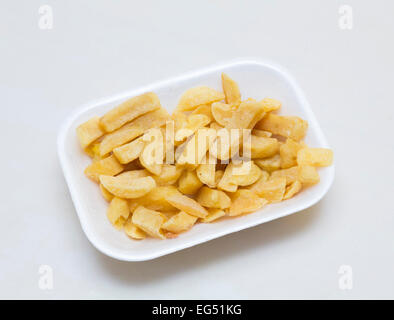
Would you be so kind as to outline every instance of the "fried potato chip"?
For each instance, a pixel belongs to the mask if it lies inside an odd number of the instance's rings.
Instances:
[[[252,189],[255,187],[252,187],[260,183],[264,182],[268,180],[270,175],[269,174],[267,171],[263,170],[261,170],[261,174],[258,180],[254,183],[248,186],[248,189]]]
[[[163,164],[162,167],[160,175],[156,175],[152,177],[155,179],[157,185],[161,186],[168,185],[172,185],[176,183],[180,177],[184,169],[184,168],[180,166],[167,164]]]
[[[100,144],[100,155],[103,156],[107,154],[113,150],[113,149],[131,141],[143,134],[149,129],[159,127],[165,124],[170,117],[167,111],[163,109],[159,109],[143,115],[126,124],[120,128],[104,136],[103,140]]]
[[[308,165],[300,165],[302,166],[298,166],[298,178],[301,183],[306,186],[312,185],[317,183],[321,180],[320,179],[319,175],[315,167]]]
[[[285,168],[284,169],[292,167],[297,165],[297,155],[298,151],[302,148],[301,144],[300,144],[289,138],[288,138],[285,143],[280,146],[280,148],[281,168]]]
[[[174,207],[191,215],[202,218],[208,215],[208,213],[199,203],[192,199],[184,195],[179,194],[175,194],[166,198],[168,202],[174,206]]]
[[[215,208],[207,208],[207,209],[209,213],[205,218],[200,218],[201,222],[206,223],[210,223],[226,215],[226,212],[223,210]]]
[[[157,238],[161,239],[165,239],[164,233],[162,229],[162,225],[166,222],[167,219],[164,214],[160,213],[160,212],[148,209],[142,206],[138,206],[135,210],[132,216],[132,223],[138,227],[151,236]]]
[[[223,72],[221,76],[222,80],[222,85],[225,96],[226,103],[231,104],[236,104],[241,102],[241,96],[239,88],[237,83],[226,74],[224,73]]]
[[[233,113],[236,109],[236,106],[220,102],[216,102],[211,105],[211,109],[212,115],[215,121],[223,127],[227,125],[232,117]]]
[[[121,229],[122,228],[130,213],[129,208],[128,201],[117,197],[114,197],[111,201],[107,210],[107,216],[109,220],[117,229]]]
[[[166,200],[167,197],[176,194],[180,194],[176,187],[172,186],[160,186],[155,188],[148,193],[142,197],[137,200],[142,205],[150,209],[155,210],[162,212],[167,212],[174,211],[174,207]]]
[[[98,182],[99,180],[99,176],[102,175],[106,175],[113,176],[121,172],[124,168],[117,160],[117,159],[112,155],[108,157],[98,161],[94,162],[87,167],[86,168],[84,172],[86,176],[93,180],[93,181]]]
[[[293,139],[293,140],[298,141],[304,138],[308,127],[308,123],[304,120],[298,117],[294,116],[280,116],[272,113],[268,113],[264,118],[257,123],[255,127],[256,129],[268,131],[281,136]]]
[[[286,188],[285,195],[284,193],[283,200],[286,200],[291,198],[296,194],[302,189],[302,184],[300,181],[296,180],[288,186]]]
[[[143,151],[140,155],[139,159],[142,166],[155,175],[159,176],[162,170],[162,164],[160,163],[155,163],[154,161],[149,154],[149,153]]]
[[[262,169],[270,173],[276,170],[280,169],[281,165],[281,158],[279,154],[277,154],[273,156],[268,158],[260,159],[254,159],[254,162]]]
[[[180,178],[178,182],[178,188],[183,194],[187,194],[191,195],[195,193],[201,188],[203,184],[198,177],[195,171],[191,171],[185,170],[187,171],[184,171]]]
[[[108,112],[101,118],[100,123],[102,128],[107,132],[111,132],[119,128],[128,122],[129,122],[142,115],[155,110],[161,108],[160,101],[156,94],[151,92],[149,92],[129,99],[118,106],[114,108]]]
[[[210,104],[210,103],[222,100],[225,98],[224,94],[218,91],[213,89],[206,86],[198,86],[200,87],[195,87],[185,91],[181,97],[176,110],[183,111],[189,111],[194,109],[198,106],[205,104]]]
[[[204,128],[199,130],[182,145],[177,148],[176,155],[177,153],[176,160],[178,164],[183,165],[187,164],[192,165],[194,170],[203,160],[206,155],[208,150],[215,140],[216,136],[216,131],[212,129]]]
[[[279,177],[277,178],[271,178],[266,181],[260,181],[249,188],[249,190],[255,193],[259,196],[271,202],[277,202],[282,200],[286,189],[286,177]]]
[[[113,199],[114,196],[100,183],[99,186],[101,192],[105,200],[109,202]]]
[[[223,127],[217,123],[215,122],[211,122],[210,124],[210,128],[216,130],[214,131],[218,131],[222,129],[223,129]]]
[[[185,126],[181,129],[176,132],[175,136],[175,140],[178,141],[182,141],[193,134],[198,130],[208,125],[211,121],[211,119],[207,116],[203,114],[193,114],[195,115],[190,115]]]
[[[138,178],[132,180],[124,181],[126,180],[118,177],[114,177],[107,175],[100,175],[100,182],[109,192],[118,197],[124,198],[128,199],[141,197],[151,191],[156,185],[155,181],[151,176]]]
[[[136,169],[134,170],[125,171],[115,176],[119,179],[123,179],[121,180],[126,181],[132,180],[138,178],[145,177],[149,176],[149,172],[145,169]]]
[[[185,231],[189,229],[194,225],[198,218],[181,211],[173,216],[163,224],[162,228],[171,232],[175,233],[179,233]]]
[[[244,146],[244,150],[250,150],[251,157],[254,159],[257,158],[265,158],[270,157],[276,154],[279,150],[279,144],[277,139],[273,138],[259,137],[252,135],[251,138],[251,142],[250,146]]]
[[[146,233],[135,225],[136,224],[132,223],[132,216],[129,216],[129,217],[125,223],[124,226],[124,230],[127,235],[131,238],[137,240],[141,240],[146,238]]]
[[[261,101],[263,104],[264,110],[265,112],[269,112],[274,111],[280,109],[282,105],[280,101],[275,99],[269,98],[265,98]]]
[[[96,116],[78,126],[76,130],[79,141],[82,148],[84,149],[90,145],[93,142],[102,136],[104,133],[100,126],[100,117]]]
[[[92,158],[92,161],[98,161],[103,159],[100,155],[99,149],[100,147],[100,142],[96,142],[92,143],[84,149],[85,153],[89,155],[88,156]]]
[[[252,135],[259,137],[261,137],[270,138],[272,135],[272,133],[268,131],[261,130],[255,129],[252,130]]]
[[[237,109],[232,112],[232,116],[227,123],[225,127],[229,129],[252,129],[256,124],[259,121],[264,117],[265,113],[263,107],[263,103],[255,101],[249,101],[247,100],[242,102]]]
[[[332,164],[333,160],[333,154],[332,150],[324,148],[303,148],[298,151],[297,156],[297,161],[298,165],[308,165],[321,167],[322,166],[328,166]]]
[[[228,164],[221,179],[220,180],[217,186],[218,189],[229,192],[234,192],[238,189],[238,185],[236,184],[232,181],[233,173],[232,173],[234,165],[235,164],[232,163]]]
[[[208,104],[204,104],[199,106],[191,112],[191,115],[204,115],[209,118],[210,122],[214,120],[211,110],[211,105]]]
[[[261,209],[264,205],[268,203],[266,199],[258,197],[255,193],[249,190],[245,189],[241,189],[236,191],[232,197],[232,202],[229,211],[229,216],[237,216],[243,214],[250,213],[257,210]]]
[[[213,189],[216,185],[216,177],[215,173],[216,169],[216,164],[214,163],[206,163],[204,164],[200,164],[196,171],[197,176],[202,183],[207,185]]]
[[[293,167],[285,169],[282,169],[272,172],[270,178],[274,178],[285,177],[286,179],[286,184],[288,185],[292,183],[297,180],[298,180],[299,175],[298,172],[298,167],[296,166]]]
[[[143,137],[139,137],[131,142],[123,145],[119,147],[113,149],[113,153],[121,164],[126,164],[138,158],[144,149],[145,143],[142,138]]]
[[[224,209],[229,208],[231,204],[231,200],[229,196],[227,196],[227,194],[222,191],[214,189],[209,188],[204,186],[200,190],[197,197],[197,202],[199,202],[202,206],[211,208]]]
[[[234,165],[231,179],[231,183],[233,183],[239,186],[246,186],[250,185],[254,183],[260,178],[262,173],[259,167],[251,161],[249,162],[242,162],[242,163],[238,165]]]

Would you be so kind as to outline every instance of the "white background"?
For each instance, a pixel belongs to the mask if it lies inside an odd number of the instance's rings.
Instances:
[[[394,172],[393,168],[394,62],[394,3],[390,1],[277,1],[231,1],[227,0],[185,1],[20,1],[2,0],[0,6],[0,139],[1,145],[0,214],[0,298],[126,298],[130,299],[181,298],[394,298]],[[275,61],[291,71],[302,87],[335,153],[336,177],[332,188],[321,202],[306,211],[194,247],[156,260],[137,263],[120,262],[105,256],[92,247],[83,234],[61,171],[56,152],[56,136],[63,120],[84,103],[217,63],[246,56]],[[53,268],[54,289],[45,291],[38,289],[39,265],[48,264]],[[349,4],[353,7],[354,25],[352,30],[341,30],[338,25],[340,4]],[[53,30],[40,30],[38,8],[44,4],[53,7]],[[353,290],[339,290],[340,265],[350,265],[353,270]]]

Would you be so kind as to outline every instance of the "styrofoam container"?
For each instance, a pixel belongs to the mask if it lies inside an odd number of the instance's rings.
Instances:
[[[152,259],[220,237],[235,232],[261,224],[303,210],[317,203],[326,193],[332,184],[334,176],[334,166],[319,169],[321,180],[317,185],[307,188],[290,200],[268,205],[259,211],[240,217],[224,219],[210,224],[197,224],[190,230],[173,239],[163,240],[148,238],[142,241],[131,240],[124,232],[116,230],[109,222],[106,216],[108,204],[103,198],[97,184],[86,178],[83,172],[85,168],[92,160],[81,150],[76,134],[76,126],[96,115],[102,115],[109,110],[128,98],[149,91],[155,92],[159,97],[163,106],[171,113],[177,104],[179,97],[185,90],[197,85],[206,85],[221,90],[221,73],[225,72],[238,82],[243,98],[252,97],[256,99],[261,99],[268,96],[278,99],[284,103],[280,114],[289,115],[297,115],[308,121],[309,127],[305,142],[311,147],[328,147],[326,140],[307,101],[295,80],[282,68],[272,63],[249,60],[238,60],[227,63],[206,68],[164,81],[140,88],[133,89],[125,93],[96,101],[84,106],[66,120],[60,131],[58,138],[58,152],[62,168],[82,227],[87,237],[94,246],[103,253],[116,259],[127,261],[140,261]]]

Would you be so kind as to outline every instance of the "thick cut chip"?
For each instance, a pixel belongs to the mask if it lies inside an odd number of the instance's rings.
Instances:
[[[84,149],[85,153],[87,153],[92,159],[93,162],[98,161],[103,159],[100,155],[99,148],[100,150],[100,142],[95,142],[93,143],[92,143]]]
[[[255,129],[252,130],[252,135],[259,137],[264,137],[268,138],[272,136],[272,133],[268,131],[261,130]]]
[[[280,146],[281,167],[282,168],[286,169],[297,165],[297,155],[298,151],[302,148],[302,145],[289,138],[288,138],[285,143]]]
[[[231,204],[231,200],[229,196],[222,191],[214,189],[209,189],[211,188],[203,186],[199,192],[198,197],[197,195],[197,200],[202,206],[211,208],[224,209],[229,208]]]
[[[328,166],[332,164],[333,160],[333,154],[332,150],[324,148],[304,148],[300,150],[299,149],[297,156],[297,161],[298,165],[302,165],[321,166]]]
[[[203,128],[199,130],[182,145],[178,147],[176,153],[177,163],[181,165],[186,165],[184,164],[192,165],[193,168],[197,168],[199,164],[203,163],[203,160],[206,155],[208,150],[215,140],[216,136],[216,131],[212,129],[207,128]]]
[[[191,114],[192,115],[196,115],[198,114],[207,116],[210,120],[211,121],[213,120],[213,116],[211,110],[211,105],[207,104],[206,104],[198,106],[196,109],[194,109]]]
[[[225,98],[224,94],[218,91],[206,86],[198,86],[200,87],[195,87],[188,90],[183,93],[178,104],[177,110],[182,111],[189,111],[194,109],[198,106],[205,104],[210,104],[210,103],[222,100]]]
[[[174,123],[174,129],[175,133],[186,125],[188,117],[186,113],[181,111],[175,110],[173,114],[172,113],[171,118]]]
[[[168,185],[172,185],[176,183],[181,175],[184,169],[183,167],[174,165],[167,164],[163,164],[162,167],[161,172],[159,176],[153,176],[157,184],[157,185],[161,186]]]
[[[125,182],[130,181],[137,178],[145,177],[149,176],[149,172],[147,170],[143,169],[137,169],[135,170],[125,171],[117,175],[116,178]]]
[[[215,173],[215,184],[216,185],[212,186],[216,188],[219,182],[223,176],[224,174],[224,170],[217,170]]]
[[[101,128],[100,125],[100,117],[96,116],[82,124],[78,126],[76,130],[79,141],[82,148],[84,149],[87,147],[94,141],[101,137],[104,133]]]
[[[129,216],[129,217],[124,225],[124,230],[127,235],[131,238],[136,240],[140,240],[146,238],[146,233],[135,225],[136,224],[132,223],[132,216]]]
[[[175,194],[166,198],[168,202],[174,206],[174,207],[191,215],[202,218],[208,215],[208,213],[199,203],[192,199],[184,195],[179,194]]]
[[[133,213],[138,206],[140,206],[140,199],[142,198],[138,198],[134,199],[128,199],[130,212]]]
[[[212,115],[216,122],[222,126],[226,126],[229,122],[232,117],[233,112],[236,110],[236,106],[235,106],[220,102],[216,102],[212,104],[211,109]]]
[[[210,124],[210,128],[216,130],[214,131],[218,131],[224,128],[216,122],[211,122]]]
[[[280,177],[276,178],[270,178],[270,179],[266,181],[262,181],[252,186],[249,190],[253,191],[255,193],[260,197],[261,197],[271,202],[275,202],[280,201],[282,200],[286,189],[286,178],[284,177]]]
[[[298,178],[301,183],[306,186],[315,184],[319,182],[320,178],[318,173],[315,167],[308,165],[300,165],[302,166],[298,166]]]
[[[272,172],[270,178],[274,178],[285,177],[286,179],[286,184],[288,185],[292,183],[298,179],[298,167],[296,166],[293,167],[285,169],[282,169]]]
[[[144,94],[134,97],[124,102],[115,108],[106,113],[101,119],[100,121],[102,128],[104,128],[106,132],[111,132],[119,128],[126,123],[129,122],[142,115],[160,108],[161,107],[159,98],[155,93],[149,92]]]
[[[185,231],[189,229],[194,225],[198,218],[181,211],[173,216],[163,224],[162,228],[171,232],[175,233],[179,233]]]
[[[160,175],[162,168],[162,163],[156,163],[154,159],[149,155],[149,153],[144,150],[141,154],[139,158],[139,160],[142,166],[155,175]]]
[[[210,146],[209,153],[211,157],[219,159],[223,162],[227,162],[230,158],[234,157],[238,153],[239,153],[243,137],[244,130],[238,129],[231,129],[223,128],[216,132],[216,138]],[[251,133],[246,130],[246,134]],[[247,139],[247,135],[245,135],[245,140]]]
[[[261,102],[246,100],[241,103],[237,109],[232,112],[232,116],[226,124],[226,128],[231,129],[252,129],[256,124],[259,121],[264,117],[265,113],[263,108],[263,104]]]
[[[264,98],[261,102],[263,103],[264,109],[265,112],[269,112],[280,109],[282,105],[280,101],[275,99],[269,98]]]
[[[152,190],[156,185],[155,180],[151,177],[144,177],[138,178],[131,180],[125,181],[125,179],[110,176],[106,175],[100,175],[100,181],[107,190],[114,195],[118,197],[129,199],[134,198],[138,198],[146,194]]]
[[[234,163],[231,163],[229,164],[228,164],[221,179],[220,180],[217,186],[219,190],[220,189],[229,192],[234,192],[237,190],[238,186],[239,185],[235,184],[232,180]]]
[[[279,145],[278,140],[274,138],[260,137],[252,135],[251,138],[251,143],[249,147],[248,145],[244,146],[244,150],[250,151],[251,156],[253,159],[258,158],[263,158],[270,157],[276,154],[279,150]]]
[[[131,142],[116,148],[112,150],[114,154],[121,164],[126,164],[138,158],[142,152],[145,144],[141,136]]]
[[[288,186],[286,188],[285,195],[284,193],[283,200],[285,200],[292,198],[295,194],[297,194],[302,188],[302,184],[299,180],[295,181]]]
[[[231,182],[239,186],[246,186],[250,185],[254,183],[260,178],[262,173],[259,167],[251,161],[252,162],[242,162],[242,163],[238,165],[234,165],[233,172],[231,179]]]
[[[236,104],[241,102],[241,96],[239,88],[237,83],[226,74],[222,72],[221,78],[222,76],[222,85],[225,96],[226,103],[232,104]]]
[[[134,224],[148,234],[153,237],[161,239],[165,239],[164,233],[162,229],[162,225],[164,224],[167,219],[165,215],[157,211],[151,210],[146,208],[142,206],[138,206],[134,211],[132,217],[132,223]]]
[[[191,171],[187,170],[182,174],[178,182],[178,188],[183,194],[187,194],[191,195],[195,193],[201,188],[203,184],[198,177],[195,171]]]
[[[214,163],[208,163],[204,164],[201,164],[196,170],[197,175],[200,180],[202,183],[207,185],[213,189],[216,185],[216,173],[215,175],[216,168],[216,164]]]
[[[245,189],[241,189],[236,191],[232,197],[232,203],[229,210],[229,216],[237,216],[243,214],[249,213],[258,210],[268,203],[266,199],[258,197],[255,193],[249,190]]]
[[[109,220],[117,229],[121,229],[122,228],[130,213],[129,208],[129,206],[127,200],[116,197],[114,197],[111,201],[107,210],[107,216]]]
[[[182,141],[193,134],[198,130],[208,125],[211,121],[211,119],[207,116],[203,114],[193,114],[195,115],[190,115],[185,125],[182,129],[178,130],[175,135],[175,140],[178,141]]]
[[[121,172],[124,168],[117,160],[113,155],[98,161],[94,162],[85,169],[85,175],[94,181],[97,182],[99,181],[99,176],[102,175],[106,175],[113,176]]]
[[[257,184],[262,183],[268,180],[269,178],[269,173],[267,171],[261,170],[261,175],[259,179],[254,183],[252,185],[248,186],[248,189],[253,189],[255,185],[259,185]]]
[[[284,137],[290,138],[296,141],[303,139],[305,137],[308,126],[307,121],[295,116],[280,116],[272,113],[268,113],[263,119],[256,124],[256,129],[265,130]]]
[[[169,196],[176,194],[180,194],[176,187],[172,186],[160,186],[155,188],[147,194],[141,198],[137,199],[141,205],[153,210],[157,210],[161,212],[165,212],[174,211],[173,206],[165,199]]]
[[[143,115],[126,124],[117,130],[110,133],[105,136],[100,144],[100,155],[103,156],[112,151],[113,149],[131,141],[143,134],[148,130],[152,128],[159,127],[165,124],[170,117],[167,111],[161,108]]]
[[[277,154],[273,156],[268,158],[260,159],[254,159],[254,162],[262,169],[270,173],[276,170],[280,169],[281,163],[281,159],[279,154]]]
[[[226,212],[223,210],[215,208],[209,208],[207,209],[209,213],[205,218],[201,218],[201,222],[205,223],[209,223],[214,221],[226,215]]]
[[[99,187],[101,192],[105,200],[109,202],[113,199],[114,196],[106,189],[105,188],[100,182]]]

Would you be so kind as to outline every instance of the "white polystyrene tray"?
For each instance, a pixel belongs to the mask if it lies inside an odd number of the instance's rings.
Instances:
[[[235,232],[306,209],[320,200],[326,193],[332,184],[334,176],[334,166],[319,169],[321,180],[319,184],[304,190],[292,199],[275,204],[268,205],[259,211],[251,214],[235,218],[229,218],[209,224],[198,223],[193,228],[174,239],[162,240],[148,238],[142,241],[131,240],[124,232],[116,230],[109,222],[106,216],[108,204],[103,198],[97,184],[86,178],[83,172],[91,160],[80,148],[76,134],[76,127],[83,122],[96,115],[102,115],[109,110],[127,98],[149,91],[154,91],[159,97],[163,106],[171,113],[175,107],[179,98],[183,91],[194,86],[205,85],[221,90],[221,73],[225,72],[238,82],[243,98],[252,97],[256,99],[261,99],[268,96],[282,101],[283,106],[280,114],[289,115],[297,115],[308,121],[309,127],[305,142],[312,147],[328,147],[326,140],[318,124],[306,99],[294,79],[282,68],[272,63],[254,61],[250,60],[238,60],[232,62],[213,66],[141,88],[134,89],[122,94],[93,102],[84,106],[66,120],[61,129],[58,138],[58,152],[62,168],[79,218],[83,229],[90,242],[99,250],[107,255],[120,260],[131,261],[139,261],[152,259]]]

